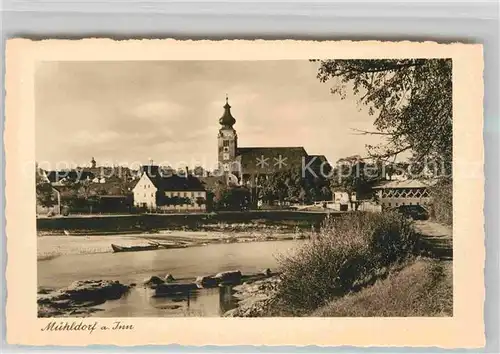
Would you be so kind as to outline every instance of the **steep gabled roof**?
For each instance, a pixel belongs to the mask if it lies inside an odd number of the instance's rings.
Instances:
[[[160,179],[160,189],[167,191],[205,191],[205,188],[202,183],[198,178],[191,175],[186,176],[172,175],[173,176],[165,177]]]
[[[196,177],[192,175],[180,175],[176,174],[167,176],[160,170],[158,166],[145,166],[141,169],[147,176],[158,190],[169,191],[205,191],[202,181]]]

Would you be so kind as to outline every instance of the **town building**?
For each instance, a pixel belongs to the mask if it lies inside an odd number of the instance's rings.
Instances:
[[[226,96],[226,103],[223,107],[225,111],[219,121],[220,127],[218,135],[218,159],[219,167],[228,177],[228,181],[251,187],[258,185],[260,178],[265,178],[271,174],[294,169],[318,176],[328,176],[332,168],[324,155],[309,155],[303,146],[285,147],[242,147],[238,145],[238,136],[234,127],[236,120],[232,115],[230,106]]]
[[[348,211],[355,210],[356,198],[356,192],[349,193],[344,191],[333,191],[332,194],[332,199],[333,203],[329,203],[329,208],[340,211]]]
[[[96,177],[92,172],[83,170],[63,170],[61,171],[51,171],[45,172],[45,179],[49,182],[54,185],[60,185],[66,183],[71,183],[87,181],[91,181]]]
[[[133,189],[134,204],[136,207],[143,208],[153,211],[189,211],[193,212],[200,211],[206,211],[207,199],[207,192],[202,182],[196,177],[191,174],[186,173],[185,175],[174,174],[169,176],[165,176],[158,166],[150,165],[152,166],[143,166],[141,177]]]

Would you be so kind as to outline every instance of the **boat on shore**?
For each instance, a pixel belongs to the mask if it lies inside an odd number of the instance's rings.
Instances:
[[[131,246],[120,246],[115,244],[111,244],[111,246],[113,250],[113,252],[132,252],[141,251],[156,250],[160,248],[160,244],[156,244],[150,243],[149,245]]]

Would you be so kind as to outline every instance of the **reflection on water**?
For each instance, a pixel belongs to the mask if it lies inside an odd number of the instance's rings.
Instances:
[[[169,273],[177,279],[192,279],[200,275],[207,275],[229,270],[241,270],[243,274],[257,273],[266,268],[277,269],[276,255],[289,252],[301,241],[271,241],[267,242],[217,244],[190,248],[113,254],[113,253],[62,256],[51,260],[38,262],[38,285],[42,287],[62,288],[76,280],[93,280],[102,279],[117,280],[126,284],[134,283],[139,284],[119,300],[109,301],[99,306],[102,311],[95,312],[92,316],[101,317],[156,317],[179,316],[218,316],[235,307],[231,286],[216,288],[195,290],[183,295],[164,297],[153,297],[155,291],[141,286],[144,279],[153,275],[164,276]]]
[[[217,317],[236,306],[235,300],[231,297],[231,287],[226,287],[194,290],[186,294],[164,297],[154,297],[154,290],[146,288],[139,287],[133,289],[119,300],[109,301],[97,307],[103,311],[94,312],[92,315],[96,317],[201,317]]]

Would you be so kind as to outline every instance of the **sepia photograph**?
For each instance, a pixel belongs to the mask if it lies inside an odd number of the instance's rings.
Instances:
[[[38,61],[34,69],[36,232],[37,315],[41,318],[80,317],[118,318],[182,317],[450,317],[454,316],[453,265],[453,60],[449,58],[320,59],[312,58],[291,60]],[[62,330],[72,322],[49,321],[46,330]]]
[[[40,40],[14,39],[8,42],[6,66],[6,146],[7,323],[9,344],[70,346],[211,345],[407,347],[473,348],[484,345],[484,253],[483,46],[428,42],[223,40],[211,41],[85,39],[81,40]]]

